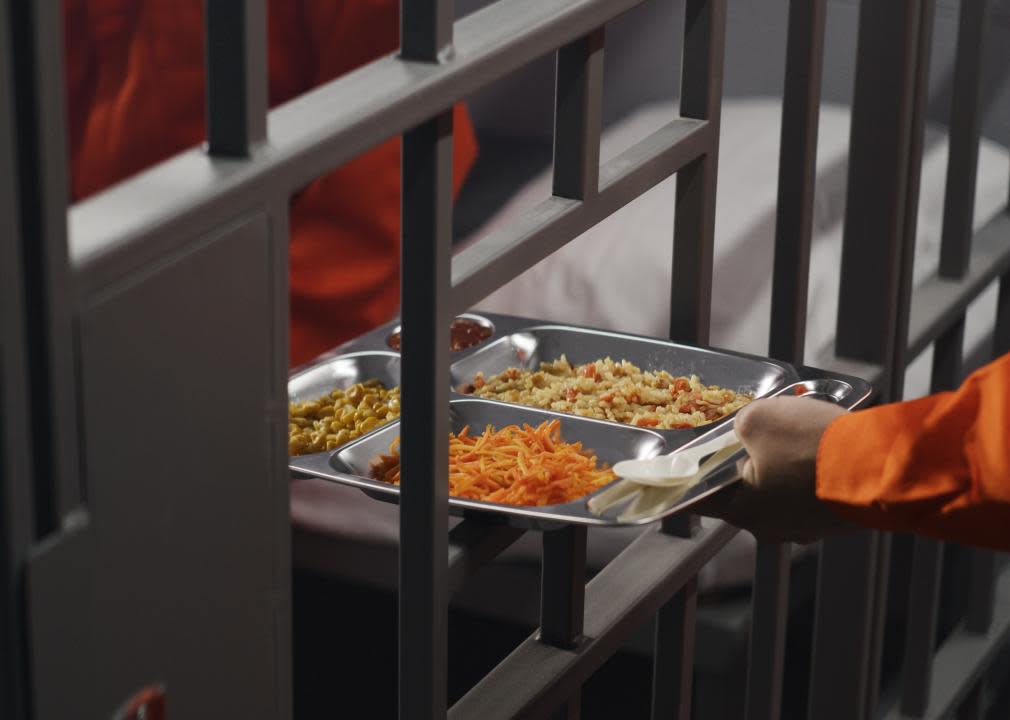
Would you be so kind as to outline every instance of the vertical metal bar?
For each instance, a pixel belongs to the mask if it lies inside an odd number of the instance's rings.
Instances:
[[[273,556],[275,597],[274,602],[275,671],[277,675],[277,708],[274,714],[276,718],[291,718],[293,701],[292,682],[292,564],[290,498],[290,478],[287,441],[288,403],[287,385],[290,354],[289,331],[289,219],[290,197],[286,194],[273,199],[269,208],[271,243],[270,277],[273,315],[271,326],[276,330],[271,344],[273,348],[272,419],[273,424],[271,455],[274,501],[272,534],[274,542]]]
[[[36,535],[43,536],[59,528],[60,519],[79,504],[82,496],[77,420],[76,374],[70,274],[67,247],[66,213],[68,192],[64,98],[61,5],[56,2],[11,3],[12,34],[18,155],[19,209],[22,224],[25,302],[35,313],[35,320],[26,327],[35,486]]]
[[[540,640],[546,644],[568,649],[576,647],[582,637],[584,624],[586,541],[586,527],[569,526],[561,529],[543,532],[542,541],[541,606],[540,615]],[[568,720],[575,720],[579,717],[581,706],[581,695],[577,692],[566,703],[556,716]]]
[[[785,653],[785,638],[788,615],[788,601],[791,553],[789,544],[769,543],[758,543],[753,593],[753,603],[748,661],[746,700],[746,720],[768,719],[773,720],[780,716]]]
[[[924,109],[933,11],[933,0],[898,0],[886,3],[861,4],[838,316],[836,348],[839,355],[882,364],[889,370],[884,399],[900,398],[904,375]],[[811,684],[810,713],[811,718],[866,717],[874,712],[879,678],[890,547],[889,536],[864,532],[826,541],[822,548],[815,627],[815,645]]]
[[[543,533],[542,558],[540,638],[542,642],[558,647],[571,648],[577,645],[583,630],[585,577],[586,527],[572,526]]]
[[[826,6],[826,0],[790,0],[781,132],[775,247],[770,326],[770,355],[791,362],[802,362],[805,338],[811,234],[816,176],[816,159]]]
[[[966,631],[982,634],[987,632],[992,622],[994,609],[996,570],[994,552],[985,549],[975,548],[971,551],[969,571],[969,578],[968,601],[964,619]]]
[[[932,366],[931,392],[935,393],[954,389],[960,384],[963,373],[963,351],[965,324],[965,317],[963,313],[959,319],[939,336],[935,342]]]
[[[900,399],[903,393],[905,376],[908,362],[907,353],[916,239],[924,134],[924,123],[928,93],[928,83],[935,8],[935,0],[919,0],[920,7],[913,78],[912,109],[908,132],[908,152],[905,176],[907,185],[904,201],[904,218],[902,223],[898,291],[895,316],[895,334],[892,348],[889,397],[894,400]]]
[[[791,0],[789,14],[780,150],[775,252],[770,323],[770,355],[795,363],[802,363],[804,351],[811,234],[816,173],[816,158],[826,5],[825,0],[802,1]],[[780,715],[788,606],[788,596],[791,554],[789,545],[759,542],[757,548],[748,665],[746,711],[748,720],[777,719]]]
[[[708,344],[710,329],[712,272],[719,134],[724,56],[726,0],[686,0],[680,98],[680,116],[706,120],[709,126],[708,151],[677,173],[670,325],[670,337],[685,343]],[[697,579],[693,579],[657,612],[654,652],[653,698],[652,715],[654,719],[676,716],[685,719],[690,717]],[[663,522],[663,532],[690,536],[695,521],[689,518],[671,518]]]
[[[884,3],[866,3],[861,7],[850,146],[850,157],[836,341],[838,355],[886,365],[891,377],[884,399],[893,399],[903,368],[895,368],[896,350],[905,343],[896,339],[903,325],[907,325],[907,303],[902,302],[903,265],[909,204],[909,172],[913,149],[921,27],[924,13],[923,0],[900,0]]]
[[[943,544],[925,538],[915,537],[910,586],[916,590],[909,594],[907,610],[900,707],[902,713],[912,717],[922,717],[928,710],[933,671],[933,661],[937,629],[943,561]],[[962,373],[965,320],[963,315],[936,339],[932,364],[931,389],[933,393],[951,390],[959,384]]]
[[[869,655],[867,665],[867,690],[864,708],[864,716],[868,718],[876,716],[880,687],[884,637],[886,626],[886,613],[889,587],[892,538],[891,534],[881,533],[879,539],[879,547],[874,557],[875,563],[875,577],[874,588],[875,592],[872,602]]]
[[[691,712],[697,579],[695,577],[662,606],[656,617],[656,624],[653,647],[652,718],[660,720],[676,717],[689,720]],[[690,538],[700,525],[697,517],[689,515],[674,515],[663,519],[661,526],[662,532],[684,538]]]
[[[0,3],[0,649],[0,717],[27,720],[30,714],[29,682],[23,566],[34,536],[34,512],[31,482],[32,472],[28,386],[28,368],[25,302],[23,280],[22,236],[19,209],[17,146],[15,134],[15,102],[12,80],[13,46],[7,3]]]
[[[872,648],[873,624],[877,585],[876,563],[872,561],[879,555],[881,533],[860,532],[824,540],[819,561],[808,718],[812,720],[852,720],[865,717],[869,681],[867,669]]]
[[[1003,275],[999,281],[996,317],[993,342],[993,356],[998,357],[1010,351],[1010,275]]]
[[[695,576],[682,588],[658,611],[654,643],[654,662],[651,716],[652,720],[690,720],[691,710],[697,592],[697,577]]]
[[[967,272],[970,258],[982,108],[981,103],[982,70],[986,24],[989,0],[975,0],[960,2],[960,15],[949,127],[949,150],[939,273],[943,277],[960,278]]]
[[[266,139],[267,80],[266,0],[205,0],[207,131],[208,153],[218,156],[239,157],[248,156],[254,146]]]
[[[557,50],[555,103],[553,195],[583,200],[598,192],[600,134],[604,60],[604,28],[602,27]]]
[[[401,0],[400,11],[400,56],[406,60],[425,62],[437,62],[448,55],[451,50],[454,14],[454,3],[447,0]]]
[[[401,288],[402,337],[401,468],[399,583],[399,718],[444,719],[447,709],[447,669],[448,437],[449,429],[448,386],[449,304],[452,222],[452,113],[451,109],[404,134],[402,143]],[[438,63],[441,52],[451,47],[453,6],[449,0],[401,0],[400,15],[401,56],[407,60]]]
[[[922,717],[928,708],[937,625],[943,557],[943,544],[917,536],[914,541],[914,548],[910,587],[914,589],[909,595],[908,602],[901,690],[900,709],[903,714],[913,717]]]
[[[985,716],[985,677],[983,676],[968,692],[958,708],[956,712],[956,720],[982,720]]]
[[[451,232],[451,171],[452,114],[447,112],[403,134],[402,183],[402,326],[401,355],[402,359],[401,466],[399,581],[400,655],[400,718],[443,718],[446,711],[446,658],[447,605],[446,588],[448,528],[447,483],[449,418],[448,409],[448,302]]]
[[[725,0],[687,0],[681,80],[680,113],[685,117],[707,120],[710,128],[709,149],[707,153],[684,168],[677,174],[676,205],[671,301],[670,337],[681,342],[704,345],[708,343],[710,328],[712,271],[718,148],[724,53],[725,19]]]

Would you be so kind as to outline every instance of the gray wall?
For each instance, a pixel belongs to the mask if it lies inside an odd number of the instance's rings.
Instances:
[[[680,62],[680,44],[670,40],[678,37],[683,20],[683,0],[650,0],[607,27],[604,122],[612,122],[648,101],[676,97]],[[782,87],[788,1],[784,0],[728,0],[727,51],[724,85],[727,96],[778,96]],[[549,142],[552,117],[553,57],[544,57],[471,99],[470,106],[479,130],[487,135],[536,139]],[[992,0],[984,90],[986,108],[984,134],[1010,148],[1010,0]],[[828,102],[849,103],[852,93],[858,10],[858,0],[828,0],[823,99]],[[938,0],[930,77],[930,119],[945,124],[948,118],[959,5],[955,0]],[[486,4],[487,0],[458,0],[459,13],[466,13]]]

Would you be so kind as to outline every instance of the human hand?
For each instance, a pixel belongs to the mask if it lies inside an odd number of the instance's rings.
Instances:
[[[740,464],[741,480],[697,504],[693,509],[697,513],[721,518],[754,534],[758,539],[774,541],[813,542],[829,533],[847,528],[849,524],[816,497],[816,460],[819,443],[828,425],[846,411],[828,402],[792,397],[778,397],[754,401],[740,411],[735,420],[735,431],[750,456]]]

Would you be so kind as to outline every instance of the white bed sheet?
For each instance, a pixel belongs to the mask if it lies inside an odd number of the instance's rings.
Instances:
[[[663,337],[669,328],[668,301],[672,261],[674,179],[669,179],[629,204],[480,303],[482,309]],[[723,105],[715,238],[711,343],[715,346],[766,355],[768,342],[781,104],[776,99],[727,100]],[[821,108],[808,306],[807,357],[815,357],[833,343],[845,201],[849,118],[848,108],[824,104]],[[946,137],[930,127],[923,162],[914,281],[919,282],[936,269],[938,261],[947,153]],[[980,148],[976,197],[976,228],[1006,204],[1008,166],[1007,151],[985,140]],[[600,152],[604,162],[677,115],[674,103],[664,103],[643,108],[603,133]],[[475,238],[490,232],[549,195],[550,171],[546,171],[519,190],[513,199],[473,234]],[[992,321],[975,312],[978,321],[969,323],[967,343],[977,342]]]
[[[657,336],[667,333],[672,240],[674,183],[668,179],[489,297],[479,307],[488,310]],[[716,225],[712,344],[761,355],[767,350],[780,114],[778,100],[727,100],[723,106]],[[396,585],[397,507],[374,501],[355,490],[307,479],[292,485],[292,515],[295,526],[295,561],[300,566],[387,587]],[[846,177],[849,117],[846,107],[822,106],[819,137],[806,356],[814,357],[833,340]],[[947,153],[945,140],[931,130],[923,165],[915,275],[917,282],[935,269],[937,262]],[[528,618],[536,609],[517,606],[514,601],[492,608],[488,602],[502,582],[515,582],[517,565],[535,569],[539,561],[538,537],[529,533],[499,559],[499,573],[482,573],[472,593],[464,593],[460,601],[484,612]],[[986,141],[980,149],[975,225],[979,225],[1006,203],[1008,164],[1006,151]],[[750,534],[740,533],[698,576],[702,591],[749,582],[753,567],[754,542]],[[642,109],[604,133],[600,152],[605,161],[669,121],[677,112],[671,102]],[[546,172],[530,181],[473,236],[486,234],[550,195],[550,173]],[[634,529],[591,530],[588,563],[600,568],[641,531]],[[992,324],[994,296],[983,299],[969,317],[966,342],[976,342]],[[909,381],[913,392],[925,392],[925,365],[919,362]]]

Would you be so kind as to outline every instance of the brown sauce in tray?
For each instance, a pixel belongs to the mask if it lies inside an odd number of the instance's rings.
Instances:
[[[464,318],[456,318],[450,326],[450,350],[457,351],[469,348],[482,342],[492,335],[492,329],[476,321]],[[394,332],[388,339],[387,343],[393,349],[399,352],[401,343],[400,332]]]

